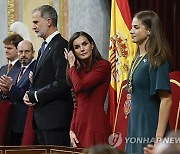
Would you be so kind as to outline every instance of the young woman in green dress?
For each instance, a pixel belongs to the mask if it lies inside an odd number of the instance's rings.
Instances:
[[[132,41],[138,45],[137,53],[131,67],[129,73],[127,89],[131,95],[131,108],[129,120],[127,141],[126,146],[126,150],[127,154],[143,154],[144,152],[143,148],[152,142],[156,143],[163,138],[165,134],[168,129],[168,122],[172,99],[171,98],[170,86],[169,71],[169,65],[171,61],[171,53],[167,42],[164,35],[162,26],[160,20],[158,16],[155,12],[151,11],[141,11],[136,14],[133,19],[132,24],[132,28],[130,31],[132,37]]]

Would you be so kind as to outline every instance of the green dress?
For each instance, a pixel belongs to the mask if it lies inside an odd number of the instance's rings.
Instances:
[[[169,67],[167,61],[156,69],[153,69],[150,64],[146,55],[139,64],[135,71],[134,70],[132,82],[133,87],[131,95],[131,108],[128,127],[128,134],[126,140],[126,153],[129,154],[143,154],[143,148],[147,146],[147,144],[154,142],[156,131],[158,123],[158,119],[160,103],[160,98],[159,98],[157,90],[162,89],[160,90],[170,91]]]

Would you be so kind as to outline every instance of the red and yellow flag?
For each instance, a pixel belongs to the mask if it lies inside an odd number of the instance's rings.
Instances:
[[[136,45],[132,43],[132,41],[129,30],[130,30],[132,20],[129,7],[128,0],[112,0],[111,11],[111,24],[110,39],[109,60],[111,64],[112,71],[111,72],[111,82],[109,92],[109,111],[110,123],[114,132],[120,131],[122,130],[118,130],[117,125],[117,121],[121,123],[122,126],[124,125],[122,120],[121,122],[118,115],[125,116],[121,119],[125,119],[127,117],[125,112],[124,105],[121,107],[120,103],[121,98],[122,90],[125,89],[125,82],[126,82],[130,65],[134,57],[136,49]],[[127,126],[124,126],[125,127],[127,128]]]

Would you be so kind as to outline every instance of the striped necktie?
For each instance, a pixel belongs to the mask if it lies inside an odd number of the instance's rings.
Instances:
[[[12,63],[8,64],[7,75],[11,69],[13,65],[11,64]]]
[[[25,67],[21,67],[18,77],[17,81],[18,83],[21,78],[23,74]]]

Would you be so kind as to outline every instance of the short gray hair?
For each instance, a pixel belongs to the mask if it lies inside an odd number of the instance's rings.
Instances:
[[[56,10],[51,6],[49,5],[43,5],[39,7],[34,9],[32,12],[32,14],[38,11],[40,11],[41,15],[41,17],[45,18],[43,19],[51,18],[53,23],[53,26],[57,27],[57,22],[58,18]]]

